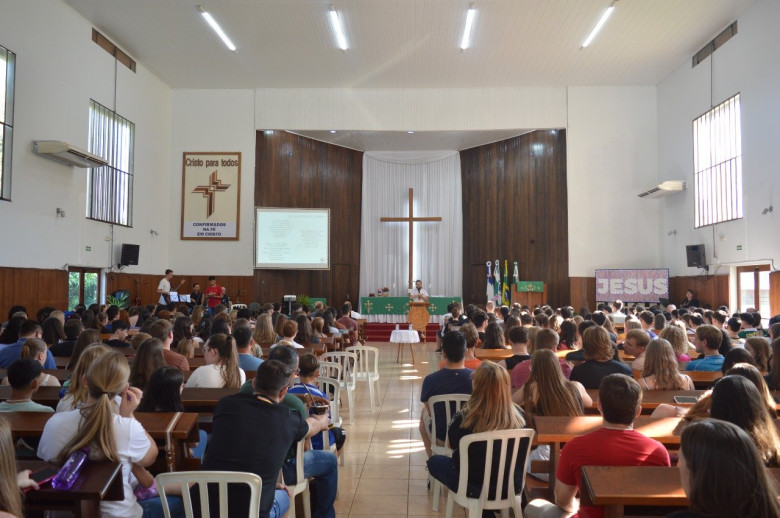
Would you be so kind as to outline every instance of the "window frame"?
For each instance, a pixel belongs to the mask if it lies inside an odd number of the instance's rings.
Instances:
[[[89,151],[108,161],[109,165],[101,167],[89,169],[87,181],[86,214],[87,219],[132,228],[133,211],[134,165],[135,123],[93,99],[90,99],[89,112]],[[94,139],[99,130],[105,141],[98,142]],[[106,199],[98,199],[101,193],[94,192],[96,184]],[[98,128],[93,127],[97,118],[102,127]],[[124,148],[117,140],[127,140]],[[126,139],[120,134],[127,131]],[[120,184],[126,184],[124,190]]]
[[[0,52],[5,53],[5,80],[0,97],[0,101],[3,105],[4,116],[0,122],[0,158],[0,200],[11,201],[12,174],[13,146],[14,112],[15,82],[16,53],[4,46],[0,45]]]
[[[744,200],[742,154],[741,92],[736,93],[692,120],[694,203],[694,228],[701,228],[744,218]],[[699,162],[702,157],[709,157],[706,167],[701,167]],[[731,152],[727,153],[723,151],[723,147],[732,147]],[[724,137],[727,132],[734,131],[738,134]],[[710,152],[705,154],[700,150],[704,146]]]

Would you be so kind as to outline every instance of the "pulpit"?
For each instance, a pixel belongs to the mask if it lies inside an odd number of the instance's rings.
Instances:
[[[426,327],[430,320],[430,315],[427,309],[430,303],[426,302],[409,302],[410,309],[408,315],[408,322],[413,326],[414,330],[421,332],[422,342],[426,341],[425,333]]]
[[[511,294],[511,302],[523,305],[527,305],[532,308],[538,305],[544,305],[547,301],[546,286],[544,282],[540,281],[520,281],[512,285]]]

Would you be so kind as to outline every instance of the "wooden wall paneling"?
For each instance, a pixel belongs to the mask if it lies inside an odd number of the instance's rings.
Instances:
[[[164,274],[141,274],[109,273],[106,280],[107,284],[107,294],[112,294],[120,289],[130,291],[131,299],[137,296],[141,298],[141,304],[156,304],[160,298],[157,292],[157,287]],[[248,303],[255,300],[253,276],[217,276],[218,285],[225,287],[233,303]],[[194,283],[199,283],[203,292],[208,284],[208,275],[178,275],[174,274],[174,278],[172,282],[172,288],[176,288],[179,283],[184,282],[179,289],[179,293],[190,294]]]
[[[362,181],[362,153],[357,151],[317,141],[283,131],[264,132],[258,130],[256,140],[255,205],[266,207],[330,208],[330,270],[256,270],[253,279],[253,291],[258,301],[278,302],[286,294],[305,294],[315,297],[325,297],[330,304],[343,303],[348,293],[350,300],[359,301],[360,241]]]
[[[702,305],[709,304],[712,308],[716,308],[721,305],[729,305],[729,275],[716,275],[714,276],[682,276],[670,277],[670,299],[672,304],[678,304],[683,300],[686,289],[693,289],[696,294],[696,297]]]
[[[772,271],[769,276],[770,282],[769,290],[770,310],[771,315],[762,315],[762,317],[769,317],[780,314],[780,271]]]
[[[485,261],[500,258],[503,275],[503,260],[508,259],[510,276],[512,261],[518,260],[520,280],[540,280],[547,284],[549,304],[557,306],[569,304],[571,288],[568,275],[568,231],[566,165],[566,132],[562,130],[543,130],[533,132],[510,139],[462,151],[461,156],[463,207],[464,270],[463,285],[465,303],[485,303]]]
[[[595,277],[570,277],[570,284],[571,300],[570,304],[574,309],[575,312],[579,313],[582,307],[586,307],[591,311],[595,311],[597,306],[596,299],[596,288]]]
[[[28,315],[34,316],[41,307],[50,306],[59,309],[65,309],[67,305],[67,272],[60,270],[0,267],[0,319],[6,320],[11,306],[20,305],[27,307]]]

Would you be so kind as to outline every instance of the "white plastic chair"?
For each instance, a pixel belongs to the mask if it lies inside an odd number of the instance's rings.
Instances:
[[[372,413],[379,404],[379,374],[378,365],[379,349],[375,347],[365,346],[352,346],[346,348],[346,352],[351,352],[357,355],[357,362],[355,363],[354,378],[355,382],[364,381],[368,383]]]
[[[163,508],[164,518],[171,518],[170,509],[165,488],[166,485],[179,485],[184,505],[185,518],[193,518],[194,514],[191,495],[189,489],[190,485],[201,485],[200,497],[201,517],[210,518],[210,511],[207,484],[218,484],[219,498],[219,512],[222,517],[228,516],[228,484],[245,484],[249,486],[250,492],[246,516],[250,518],[258,517],[262,483],[261,478],[253,473],[221,471],[199,471],[197,472],[174,472],[160,473],[156,478],[156,482]]]
[[[448,425],[451,421],[453,416],[460,410],[462,406],[471,396],[467,394],[444,394],[446,395],[433,396],[428,399],[428,406],[430,410],[431,423],[430,438],[432,451],[434,455],[443,455],[451,458],[453,450],[448,445]],[[437,433],[436,418],[437,408],[439,412],[444,412],[445,432],[445,440],[443,445],[437,444]],[[433,481],[433,511],[438,511],[441,486],[441,482],[434,478]]]
[[[449,491],[446,514],[446,518],[452,518],[453,506],[455,502],[467,509],[469,518],[479,518],[483,510],[502,510],[502,517],[508,517],[508,509],[513,508],[515,518],[522,518],[521,500],[530,449],[534,434],[532,429],[523,428],[470,434],[461,439],[459,445],[460,456],[458,493]],[[486,454],[484,458],[484,476],[479,498],[468,498],[467,493],[467,484],[469,469],[469,458],[468,451],[475,443],[486,444]],[[493,468],[493,455],[494,447],[500,448],[500,458],[497,470]],[[521,487],[515,487],[515,474],[518,469],[522,476]],[[494,499],[489,498],[490,489],[495,489]],[[506,492],[503,491],[506,482]]]
[[[343,371],[342,365],[340,363],[328,361],[319,361],[320,368],[319,375],[323,377],[334,378],[332,379],[340,380],[342,379]]]
[[[296,470],[296,484],[285,483],[289,488],[292,493],[289,510],[287,516],[296,517],[295,502],[295,497],[299,494],[303,494],[302,499],[305,518],[311,518],[311,508],[309,486],[309,481],[304,475],[304,444],[306,439],[305,438],[297,443],[295,464]],[[282,477],[280,472],[280,478]]]
[[[342,419],[339,414],[340,386],[338,379],[321,376],[317,380],[318,386],[320,390],[331,398],[330,407],[331,422],[334,427],[342,427]],[[332,453],[337,454],[336,444],[330,444],[330,435],[326,429],[321,434],[323,438],[323,449],[329,449]],[[342,450],[339,460],[340,465],[344,465],[345,452]]]
[[[340,388],[347,392],[350,415],[350,424],[354,424],[354,394],[356,386],[355,382],[354,371],[358,358],[356,354],[349,352],[336,351],[338,352],[327,352],[322,355],[320,359],[320,363],[336,363],[340,365],[342,369],[339,379]]]

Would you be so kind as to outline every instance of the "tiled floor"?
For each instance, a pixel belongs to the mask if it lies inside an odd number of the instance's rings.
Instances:
[[[442,491],[438,512],[432,511],[432,494],[427,491],[426,455],[419,434],[418,425],[422,404],[419,400],[423,377],[438,367],[441,357],[433,352],[435,344],[414,344],[416,364],[411,363],[408,349],[404,350],[406,363],[396,363],[396,344],[370,342],[366,344],[380,349],[379,367],[380,377],[379,407],[372,413],[366,383],[359,383],[357,389],[355,423],[350,426],[346,397],[342,396],[344,403],[342,415],[347,436],[345,447],[345,465],[339,467],[339,496],[336,502],[336,514],[340,517],[360,518],[365,517],[444,516],[446,508],[446,492]],[[464,511],[456,506],[454,516],[461,518],[465,516]]]

